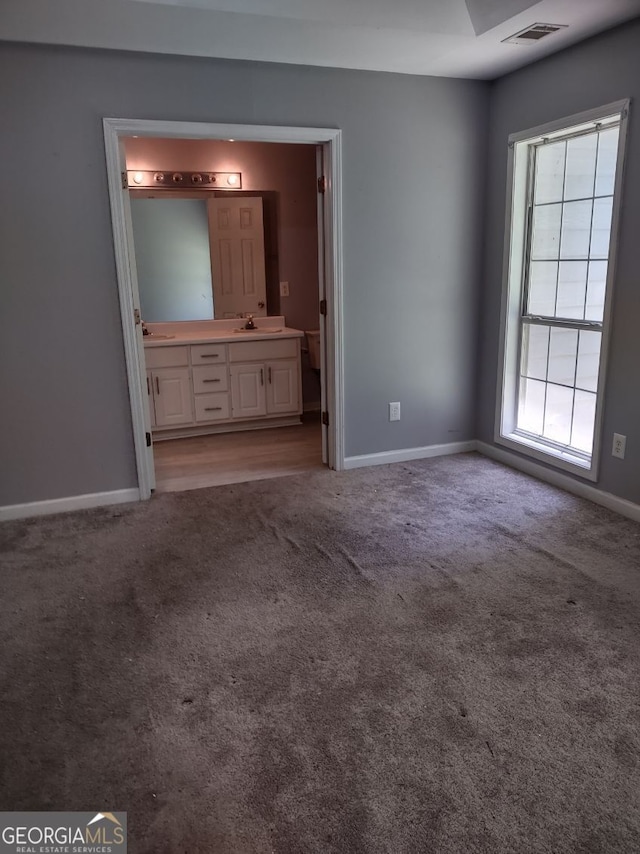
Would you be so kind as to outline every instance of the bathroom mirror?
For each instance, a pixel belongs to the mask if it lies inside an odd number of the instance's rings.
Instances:
[[[130,194],[134,244],[142,317],[147,322],[222,319],[250,313],[256,316],[279,313],[277,255],[277,236],[274,232],[275,194],[202,194],[189,197],[160,195]]]

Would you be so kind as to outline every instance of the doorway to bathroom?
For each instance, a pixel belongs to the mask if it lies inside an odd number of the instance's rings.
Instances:
[[[277,476],[322,466],[342,468],[342,360],[340,278],[340,132],[333,130],[207,125],[106,119],[104,123],[122,315],[141,497],[148,497],[152,489],[170,491]],[[245,322],[236,316],[246,312],[212,311],[204,293],[189,287],[187,269],[175,257],[186,245],[205,269],[204,254],[195,248],[191,233],[162,239],[161,249],[143,245],[149,238],[149,223],[139,226],[140,208],[156,208],[151,219],[167,220],[168,198],[178,199],[192,220],[201,214],[195,210],[232,195],[244,210],[257,203],[264,214],[264,264],[266,291],[264,311],[256,310],[256,330],[239,342],[233,336]],[[182,186],[177,193],[139,185],[142,172],[169,175],[233,174],[240,186],[207,192]],[[165,282],[160,284],[165,303],[173,301],[172,316],[163,316],[147,304],[149,255],[158,271],[176,267],[183,272],[180,290],[189,294],[190,308],[184,313]],[[205,328],[222,327],[223,343],[216,353],[203,354]],[[187,360],[173,371],[154,367],[172,352]],[[253,393],[262,394],[256,378],[263,376],[263,410],[246,408]],[[194,364],[199,355],[225,359],[216,369]],[[159,339],[151,341],[142,334],[143,322]],[[299,378],[295,380],[295,357],[299,358]],[[271,338],[260,348],[254,338]],[[179,412],[190,404],[190,415]]]

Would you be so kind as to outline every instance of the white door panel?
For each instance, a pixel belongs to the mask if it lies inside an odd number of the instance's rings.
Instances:
[[[212,267],[215,313],[217,318],[238,316],[251,313],[256,316],[266,316],[266,285],[262,199],[251,197],[226,197],[209,199],[210,246]]]

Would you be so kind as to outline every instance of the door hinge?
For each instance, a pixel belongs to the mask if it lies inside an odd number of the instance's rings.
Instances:
[[[141,314],[140,309],[136,308],[134,310],[134,321],[136,326],[140,325],[141,323]]]
[[[151,437],[151,433],[147,432],[146,433],[146,445],[147,447],[151,447],[152,443]]]
[[[318,192],[321,193],[325,193],[327,188],[327,180],[325,176],[320,176],[318,179],[317,183],[318,187]]]
[[[322,414],[322,424],[326,426],[329,426],[329,415],[328,411],[323,411]]]
[[[122,189],[129,189],[127,172],[126,171],[122,171],[121,173],[121,177]]]
[[[327,316],[327,300],[323,298],[320,302],[320,315],[325,316]]]

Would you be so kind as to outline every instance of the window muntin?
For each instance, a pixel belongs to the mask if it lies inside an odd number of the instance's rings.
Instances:
[[[597,395],[619,131],[619,121],[528,143],[529,165],[527,200],[528,222],[525,238],[522,308],[520,318],[520,346],[514,433],[558,451],[566,450],[588,464],[593,450]]]

